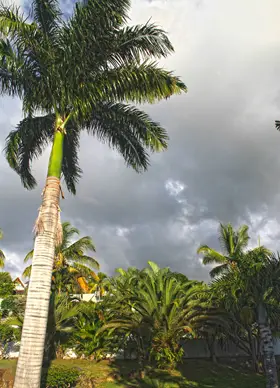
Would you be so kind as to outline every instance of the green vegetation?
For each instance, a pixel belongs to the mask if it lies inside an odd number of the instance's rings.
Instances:
[[[75,195],[77,183],[82,173],[79,164],[79,143],[82,130],[106,143],[121,154],[126,164],[138,172],[147,170],[149,163],[149,152],[160,152],[167,148],[168,132],[133,104],[154,103],[187,91],[185,84],[171,72],[161,68],[156,61],[169,55],[174,49],[165,32],[152,23],[133,26],[128,25],[130,0],[92,0],[75,2],[71,16],[67,17],[63,14],[58,0],[32,0],[30,14],[25,16],[17,6],[0,5],[0,94],[21,98],[24,118],[7,138],[5,152],[10,167],[19,175],[24,186],[30,190],[37,185],[31,169],[33,160],[39,157],[47,146],[51,145],[46,183],[37,221],[33,265],[22,334],[24,351],[20,354],[15,388],[26,388],[39,385],[48,316],[48,309],[55,247],[61,243],[61,227],[59,219],[59,203],[61,191],[60,180],[63,175],[68,190]],[[40,355],[34,353],[34,348],[41,349]],[[32,342],[28,334],[33,331]],[[42,280],[46,286],[40,288]],[[38,319],[32,319],[36,314]]]
[[[94,257],[87,255],[88,252],[95,252],[95,247],[90,236],[84,236],[73,242],[73,237],[80,234],[79,230],[75,228],[68,222],[62,222],[62,238],[60,244],[56,246],[55,250],[54,267],[52,275],[52,289],[56,291],[58,294],[65,293],[75,293],[88,292],[90,288],[88,282],[91,282],[91,279],[95,279],[99,282],[99,278],[93,270],[99,269],[99,264]],[[23,273],[23,277],[29,278],[31,273],[32,265],[26,267]],[[25,257],[24,262],[27,262],[33,258],[34,251],[32,250]]]
[[[55,365],[65,364],[76,366],[84,371],[82,384],[87,384],[85,379],[100,378],[98,368],[106,368],[107,378],[112,380],[99,383],[114,386],[116,378],[126,384],[125,365],[135,368],[129,377],[139,386],[161,386],[163,379],[180,385],[195,384],[197,378],[197,386],[206,387],[235,378],[237,368],[245,382],[240,381],[240,387],[249,379],[256,379],[256,384],[264,378],[260,376],[265,372],[268,381],[277,382],[277,370],[272,337],[278,333],[280,314],[280,256],[261,246],[251,249],[245,249],[249,239],[247,226],[242,226],[237,233],[230,225],[221,225],[224,246],[235,247],[224,259],[224,269],[212,273],[212,279],[209,284],[188,279],[185,275],[161,267],[149,260],[147,268],[140,270],[135,268],[117,269],[115,275],[111,277],[95,272],[87,265],[82,273],[83,265],[93,262],[96,266],[96,260],[88,256],[86,250],[93,247],[91,239],[87,236],[69,245],[69,238],[78,231],[67,223],[63,223],[65,232],[63,244],[57,248],[52,280],[52,291],[48,319],[44,358],[44,372],[52,360]],[[193,361],[183,361],[183,346],[198,338],[206,341],[212,362],[218,364],[217,345],[224,347],[234,343],[247,359],[246,367],[235,366],[204,364],[212,370],[192,377],[189,366]],[[0,329],[0,340],[3,351],[8,341],[19,339],[22,328],[25,296],[9,296],[3,301],[2,318]],[[78,267],[78,276],[82,275],[84,287],[80,291],[92,291],[97,299],[89,302],[81,301],[72,295],[77,289],[75,279]],[[79,357],[93,361],[89,365],[86,360],[66,361],[60,360],[70,348]],[[135,361],[115,362],[115,354],[122,354],[130,360],[133,354]],[[53,370],[50,376],[61,381],[67,373]],[[218,253],[204,246],[203,253],[217,257]],[[60,283],[56,278],[57,269],[67,269],[60,272]],[[101,361],[110,358],[112,363]],[[220,373],[216,371],[225,371],[225,377]],[[87,366],[94,365],[93,371]],[[75,369],[72,376],[77,374]]]
[[[7,272],[0,272],[0,298],[2,299],[7,298],[7,297],[12,295],[14,290],[14,284],[12,280],[11,275]]]

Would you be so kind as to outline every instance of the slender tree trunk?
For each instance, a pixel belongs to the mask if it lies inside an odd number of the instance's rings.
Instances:
[[[262,343],[263,348],[263,352],[264,366],[266,377],[266,388],[279,388],[278,382],[277,367],[274,352],[273,340],[270,325],[268,324],[267,313],[264,305],[260,305],[258,309],[258,315],[260,335]]]
[[[207,335],[206,340],[206,342],[209,350],[210,356],[210,358],[213,363],[217,363],[216,348],[216,344],[215,337],[211,337],[210,339]]]
[[[43,195],[42,203],[37,221],[37,234],[35,240],[32,268],[27,298],[24,321],[21,339],[20,352],[17,367],[14,388],[40,388],[41,374],[48,318],[51,283],[57,234],[60,191],[60,180],[63,150],[63,140],[64,136],[63,131],[56,130],[54,136],[52,151],[50,157],[47,180]]]

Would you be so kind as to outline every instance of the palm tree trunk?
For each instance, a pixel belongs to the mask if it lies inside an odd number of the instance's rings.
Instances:
[[[21,341],[20,352],[17,367],[14,388],[40,388],[41,374],[48,317],[52,275],[54,260],[57,230],[60,192],[60,180],[63,151],[63,144],[64,134],[61,130],[56,130],[54,136],[53,145],[49,163],[48,174],[44,191],[42,203],[37,222],[37,234],[35,240],[32,268],[29,285]]]
[[[270,325],[268,324],[267,313],[265,307],[261,303],[258,309],[258,316],[260,335],[262,343],[263,349],[264,366],[266,377],[266,388],[279,388],[278,382],[277,367],[274,353],[274,349],[272,335]]]

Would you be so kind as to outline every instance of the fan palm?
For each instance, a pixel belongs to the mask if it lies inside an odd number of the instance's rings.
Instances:
[[[53,282],[58,293],[71,291],[71,292],[75,293],[75,282],[77,284],[83,293],[89,290],[89,288],[86,279],[90,277],[95,277],[97,276],[94,270],[99,269],[99,265],[95,258],[86,255],[87,250],[95,252],[95,248],[92,241],[91,237],[85,236],[71,243],[74,235],[79,235],[80,233],[78,229],[71,226],[69,222],[62,223],[63,237],[61,244],[56,247],[55,252],[53,275]],[[23,277],[30,277],[32,265],[28,265],[23,272]],[[26,262],[33,258],[34,250],[32,250],[25,257],[24,262]]]
[[[135,26],[126,26],[131,0],[91,0],[75,3],[73,15],[69,18],[64,18],[57,0],[33,0],[30,23],[17,7],[0,6],[0,89],[2,93],[21,97],[25,117],[8,137],[5,150],[8,163],[19,175],[26,188],[34,188],[36,181],[31,172],[31,162],[41,154],[48,144],[52,145],[42,203],[36,225],[36,236],[31,277],[15,384],[15,388],[39,387],[41,365],[48,312],[49,296],[58,223],[60,188],[60,179],[62,174],[69,192],[75,193],[77,181],[81,175],[78,159],[79,139],[83,129],[120,152],[127,164],[139,172],[146,170],[149,164],[148,151],[160,151],[166,149],[168,137],[166,131],[145,113],[128,103],[152,103],[187,90],[185,85],[172,73],[161,68],[153,61],[166,56],[174,50],[164,31],[151,23]]]
[[[197,253],[199,254],[203,254],[203,265],[212,264],[219,264],[210,271],[210,276],[213,277],[217,276],[226,271],[231,267],[235,265],[235,257],[247,248],[249,240],[248,229],[248,225],[242,225],[236,232],[233,228],[231,224],[224,225],[221,222],[219,230],[219,239],[222,253],[215,250],[206,245],[202,245],[198,248]]]
[[[4,253],[0,248],[0,268],[4,268],[5,261],[5,257]],[[3,233],[1,229],[0,230],[0,241],[3,237]]]

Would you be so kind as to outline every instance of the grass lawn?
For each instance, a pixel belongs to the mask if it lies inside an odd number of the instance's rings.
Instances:
[[[199,360],[191,360],[185,361],[183,365],[173,372],[167,372],[151,371],[151,381],[145,383],[135,380],[131,372],[137,367],[133,361],[120,362],[109,362],[105,361],[97,363],[92,361],[78,360],[55,360],[54,365],[64,365],[78,367],[84,370],[86,374],[96,378],[97,387],[104,388],[131,388],[136,387],[181,388],[248,388],[252,387],[257,388],[263,388],[266,384],[263,376],[257,375],[250,371],[242,369],[236,365],[231,366],[223,364],[215,365],[209,361]],[[0,369],[4,369],[8,368],[14,372],[15,371],[16,361],[12,360],[0,360]]]

